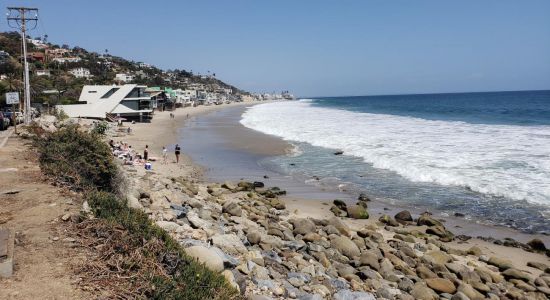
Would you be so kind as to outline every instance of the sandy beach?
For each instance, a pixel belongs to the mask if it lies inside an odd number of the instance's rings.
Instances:
[[[121,139],[133,146],[139,153],[143,151],[145,145],[149,145],[151,157],[161,157],[161,150],[163,145],[167,145],[169,149],[169,162],[166,166],[158,162],[154,164],[155,172],[161,174],[176,174],[186,176],[192,176],[196,179],[205,181],[208,174],[203,166],[197,164],[187,153],[184,147],[180,165],[175,164],[175,157],[173,153],[173,145],[186,136],[181,132],[185,130],[185,123],[203,115],[222,110],[234,109],[240,114],[248,106],[260,103],[240,103],[226,104],[219,106],[203,106],[182,108],[174,111],[175,118],[170,118],[169,112],[157,112],[151,123],[138,123],[129,125],[133,130],[132,134]],[[236,122],[223,117],[216,119],[221,123],[211,129],[223,136],[227,146],[251,153],[266,156],[283,155],[291,151],[291,145],[275,137],[269,136],[247,128]],[[466,243],[452,242],[457,245],[477,245],[495,253],[501,253],[514,250],[509,247],[504,247],[475,238],[479,236],[498,239],[511,238],[524,243],[534,238],[542,239],[546,244],[550,244],[550,236],[527,234],[508,228],[479,224],[455,217],[445,217],[446,224],[457,235],[467,235],[475,237]],[[333,216],[329,209],[335,193],[326,192],[330,200],[324,199],[295,197],[292,193],[284,197],[290,210],[297,216],[304,217],[327,218]],[[373,217],[368,220],[354,220],[358,227],[374,222],[383,214],[393,215],[401,210],[406,209],[417,214],[423,212],[410,207],[394,206],[388,203],[372,202],[369,211]],[[340,198],[352,203],[354,199],[344,194],[339,194]],[[268,186],[270,181],[259,177],[246,179],[264,181]],[[520,259],[532,259],[529,254]],[[308,188],[308,192],[313,193]]]
[[[139,153],[143,151],[145,145],[149,145],[150,157],[160,157],[162,146],[167,145],[169,150],[169,163],[164,165],[158,161],[153,162],[153,172],[146,172],[143,168],[135,168],[135,177],[148,177],[147,173],[155,174],[157,178],[171,178],[182,177],[189,181],[206,186],[211,179],[207,167],[199,165],[192,155],[187,155],[185,146],[180,164],[176,164],[173,152],[173,145],[180,142],[184,145],[190,142],[185,140],[187,135],[181,132],[188,130],[189,126],[196,126],[202,116],[228,110],[241,111],[246,107],[256,103],[238,103],[229,105],[192,107],[175,110],[175,118],[170,118],[170,112],[157,112],[151,123],[131,124],[132,131],[130,135],[122,134],[114,139],[129,143]],[[527,265],[528,261],[549,264],[549,258],[543,254],[528,252],[518,248],[501,245],[475,238],[477,236],[491,237],[497,239],[512,238],[523,243],[536,238],[549,245],[549,236],[524,234],[510,229],[478,224],[461,219],[448,217],[443,220],[445,227],[456,235],[474,236],[466,241],[459,239],[446,243],[444,247],[455,249],[464,253],[476,245],[486,257],[497,256],[513,261],[516,267],[534,276],[539,276],[544,271]],[[259,156],[282,155],[291,150],[290,145],[284,141],[247,129],[236,122],[228,123],[218,120],[213,131],[226,137],[226,141],[217,141],[229,149],[235,149]],[[359,231],[363,228],[377,228],[384,238],[390,240],[400,233],[425,231],[427,226],[418,226],[411,224],[402,229],[385,225],[379,221],[379,217],[384,214],[391,216],[403,209],[409,209],[415,219],[421,212],[413,208],[395,207],[382,203],[368,202],[370,218],[365,220],[346,218],[342,219],[351,230]],[[281,197],[286,205],[288,216],[281,216],[285,220],[312,218],[320,220],[334,219],[334,214],[330,211],[332,195],[324,199],[305,197],[297,197],[291,191],[288,195]],[[260,173],[243,179],[251,181],[263,181],[269,188],[276,179],[260,177]],[[347,198],[347,205],[353,205],[355,199]],[[235,184],[239,179],[232,180]]]

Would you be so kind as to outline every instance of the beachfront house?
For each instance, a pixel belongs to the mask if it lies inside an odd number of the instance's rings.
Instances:
[[[69,70],[69,73],[76,77],[77,78],[91,78],[92,76],[89,69],[80,67],[81,68],[76,68]]]
[[[163,89],[159,87],[150,87],[146,89],[146,93],[150,96],[153,104],[152,104],[154,108],[160,111],[168,110],[172,110],[175,108],[175,104],[171,97],[172,89],[167,88]]]
[[[150,95],[146,91],[146,86],[131,84],[123,85],[87,85],[83,87],[78,104],[68,105],[58,105],[57,108],[64,111],[69,117],[77,118],[75,117],[113,120],[119,116],[126,119],[145,121],[152,118],[153,110],[153,102]]]
[[[197,97],[197,91],[188,89],[182,90],[183,89],[179,89],[175,90],[176,95],[175,96],[175,101],[177,106],[181,106],[186,107],[191,106],[195,106],[195,101]]]

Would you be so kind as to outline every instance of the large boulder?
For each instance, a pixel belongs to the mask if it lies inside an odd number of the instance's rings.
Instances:
[[[424,213],[418,218],[417,223],[418,226],[422,226],[425,225],[429,227],[434,226],[440,226],[444,227],[442,223],[439,221],[431,217],[431,215]]]
[[[331,245],[334,249],[338,250],[341,254],[346,256],[351,259],[360,255],[360,250],[356,244],[350,239],[348,237],[342,236],[332,236],[331,239]]]
[[[433,226],[426,229],[426,233],[429,234],[435,235],[439,237],[441,241],[445,242],[449,242],[453,240],[454,238],[454,234],[446,229],[445,227],[441,226]]]
[[[529,245],[534,251],[541,252],[545,252],[547,249],[543,241],[539,239],[535,238],[528,242],[527,245]]]
[[[510,279],[515,279],[522,280],[526,282],[529,282],[533,280],[528,274],[520,270],[513,268],[509,268],[502,272],[502,274],[505,278]]]
[[[364,206],[360,205],[353,205],[355,206],[348,207],[347,210],[348,217],[355,219],[367,219],[369,218],[369,214],[367,210]]]
[[[408,222],[412,222],[413,220],[413,219],[410,212],[406,210],[399,212],[394,216],[394,217],[396,221],[402,224],[406,224]]]
[[[426,286],[426,284],[420,282],[415,284],[411,292],[409,293],[415,298],[413,299],[424,300],[435,300],[439,299],[438,295],[431,289]]]
[[[338,218],[334,217],[328,220],[328,225],[332,225],[333,226],[342,234],[348,237],[351,237],[351,229],[341,220]]]
[[[429,279],[425,279],[425,281],[428,286],[429,287],[435,291],[439,293],[444,293],[453,294],[456,292],[456,288],[452,281],[448,279],[442,278],[427,278]]]
[[[347,205],[344,201],[339,199],[335,199],[333,202],[334,206],[335,206],[341,210],[346,211],[347,209]]]
[[[395,227],[399,226],[399,223],[394,220],[393,218],[386,214],[383,214],[379,219],[380,222],[389,226]]]
[[[223,212],[233,216],[242,216],[242,210],[238,203],[237,203],[233,201],[229,201],[223,204]]]
[[[257,230],[253,230],[248,233],[247,236],[248,241],[252,244],[259,244],[261,241],[261,234]]]
[[[445,265],[445,264],[453,261],[453,258],[449,255],[439,250],[431,250],[426,253],[423,257],[424,259],[433,264]]]
[[[247,249],[237,235],[233,234],[220,234],[212,237],[212,243],[216,246],[231,254],[243,254],[247,253]]]
[[[290,222],[294,227],[293,233],[296,235],[300,234],[304,235],[310,232],[316,232],[316,228],[315,224],[311,220],[303,218],[298,218],[300,219],[296,219],[290,220]]]
[[[200,262],[204,264],[208,268],[215,272],[220,272],[224,270],[224,264],[222,258],[214,251],[206,247],[202,246],[193,246],[184,249],[185,253],[191,257],[195,258]]]
[[[513,268],[513,264],[512,261],[505,259],[504,259],[497,257],[494,256],[490,257],[487,263],[491,265],[493,265],[497,267],[502,271],[511,268]]]
[[[166,221],[157,221],[156,224],[163,229],[168,232],[176,232],[181,226],[178,224],[174,222]]]

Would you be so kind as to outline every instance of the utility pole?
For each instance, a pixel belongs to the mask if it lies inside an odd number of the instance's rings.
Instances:
[[[26,24],[34,22],[34,26],[29,30],[36,29],[38,17],[38,8],[18,7],[8,7],[8,12],[7,19],[10,27],[19,29],[21,32],[22,46],[23,50],[24,72],[25,97],[24,102],[24,118],[25,124],[29,124],[31,121],[31,108],[30,89],[29,68],[27,60],[27,48],[26,33],[29,28],[30,27]]]

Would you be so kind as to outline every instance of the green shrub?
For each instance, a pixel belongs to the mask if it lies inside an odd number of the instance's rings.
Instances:
[[[46,134],[34,140],[39,153],[39,161],[43,172],[66,184],[67,184],[78,190],[96,189],[104,191],[116,192],[119,187],[120,180],[118,168],[113,160],[111,151],[107,144],[103,142],[98,135],[86,133],[79,130],[77,125],[68,125],[52,133]]]
[[[148,299],[240,299],[239,293],[227,283],[223,276],[210,270],[186,255],[182,247],[164,230],[153,223],[145,212],[128,207],[125,200],[117,196],[121,188],[122,181],[120,173],[108,146],[97,133],[80,132],[77,125],[68,125],[53,133],[43,132],[35,136],[34,143],[38,153],[40,165],[44,173],[76,189],[85,191],[88,203],[97,218],[104,219],[116,226],[124,228],[129,234],[128,246],[118,250],[127,256],[136,255],[137,250],[141,256],[153,263],[140,265],[121,265],[130,272],[135,272],[137,268],[142,272],[149,274],[146,286],[150,287],[146,292]],[[153,266],[161,265],[163,269],[162,276]],[[152,244],[160,244],[160,247],[147,247]]]
[[[86,198],[96,217],[106,219],[125,228],[130,235],[131,248],[145,249],[145,245],[148,241],[155,240],[161,241],[164,246],[157,251],[142,251],[141,255],[155,261],[156,264],[165,266],[167,276],[161,276],[157,275],[151,276],[151,286],[156,287],[148,292],[148,298],[155,299],[235,299],[239,298],[239,293],[228,284],[223,276],[211,271],[204,266],[186,255],[179,243],[175,240],[164,230],[154,224],[143,211],[131,208],[113,194],[106,192],[93,192],[88,194]]]
[[[104,135],[108,128],[108,123],[104,121],[100,121],[102,122],[95,123],[93,130],[92,128],[92,133],[102,135]]]

